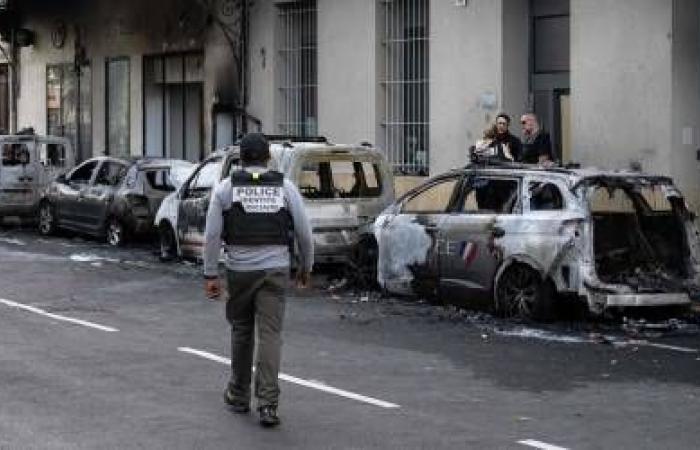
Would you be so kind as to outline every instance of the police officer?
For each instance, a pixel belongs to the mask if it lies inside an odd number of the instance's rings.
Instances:
[[[211,299],[219,296],[218,264],[222,237],[225,243],[225,262],[229,296],[226,306],[226,317],[232,327],[231,377],[223,398],[234,412],[247,414],[250,410],[250,392],[252,360],[257,337],[255,388],[261,426],[272,427],[280,423],[277,411],[279,395],[278,375],[280,366],[281,334],[286,295],[290,282],[290,259],[295,237],[299,251],[297,282],[301,288],[309,285],[313,259],[312,229],[306,214],[301,196],[296,187],[280,173],[266,168],[270,158],[269,144],[263,134],[250,133],[241,140],[240,147],[242,168],[217,185],[212,193],[206,221],[204,268],[206,293]]]

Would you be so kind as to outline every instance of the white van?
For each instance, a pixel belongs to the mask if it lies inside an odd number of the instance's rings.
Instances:
[[[18,217],[23,218],[35,216],[37,206],[44,190],[51,180],[73,167],[74,163],[74,157],[71,145],[68,139],[62,137],[48,136],[39,136],[32,134],[0,135],[0,224],[5,217]]]

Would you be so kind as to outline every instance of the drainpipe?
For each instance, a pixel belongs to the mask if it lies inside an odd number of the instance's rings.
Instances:
[[[10,78],[9,94],[10,98],[10,130],[8,130],[10,134],[15,134],[18,129],[18,85],[19,73],[17,65],[19,59],[17,53],[17,47],[15,43],[15,29],[12,29],[11,34],[11,39],[9,52],[6,55],[10,72],[9,74]]]

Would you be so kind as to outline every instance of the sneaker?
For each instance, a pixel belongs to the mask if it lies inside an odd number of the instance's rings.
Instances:
[[[259,408],[260,418],[260,424],[264,427],[272,427],[276,426],[280,424],[280,420],[277,414],[277,405],[267,405]]]
[[[227,387],[224,394],[224,400],[226,404],[230,407],[231,411],[240,414],[247,414],[250,410],[250,406],[248,402],[241,401],[236,399],[231,393]]]

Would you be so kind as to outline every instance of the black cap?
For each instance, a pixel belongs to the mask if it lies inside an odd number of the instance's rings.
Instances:
[[[241,161],[246,164],[261,162],[265,162],[270,159],[269,143],[264,135],[260,133],[249,133],[244,136],[240,142],[240,151]]]

